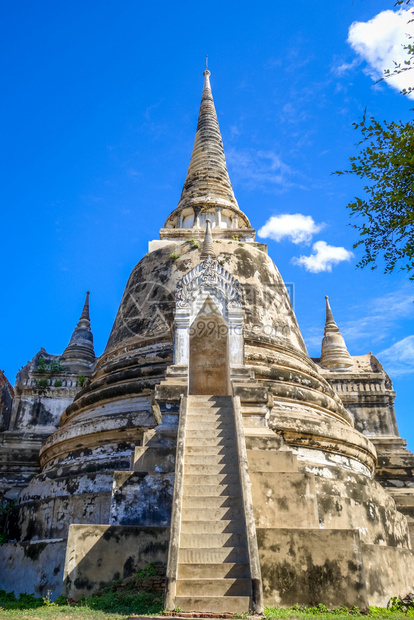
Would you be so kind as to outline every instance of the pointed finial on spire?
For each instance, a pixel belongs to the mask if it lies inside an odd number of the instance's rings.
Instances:
[[[325,296],[326,306],[326,319],[324,332],[324,336],[322,341],[321,360],[322,365],[332,370],[339,368],[350,368],[354,365],[352,359],[348,351],[344,340],[334,319],[330,305],[328,296]]]
[[[90,324],[89,307],[89,297],[90,293],[88,290],[86,293],[86,297],[84,305],[80,319],[79,324],[81,320],[85,320],[89,322]]]
[[[206,55],[206,68],[204,72],[203,71],[204,78],[205,76],[204,86],[203,90],[208,89],[206,88],[211,89],[209,78],[209,77],[211,74],[211,73],[208,69],[208,55]]]
[[[204,72],[204,84],[193,151],[179,203],[176,209],[183,209],[191,206],[196,207],[229,207],[234,211],[239,209],[228,174],[223,145],[209,80],[210,72],[207,68]]]
[[[328,328],[328,331],[335,331],[339,332],[339,328],[338,328],[333,316],[333,315],[329,302],[329,298],[326,294],[325,296],[326,304],[326,314],[325,333],[325,335]]]
[[[203,246],[201,254],[201,258],[206,258],[209,256],[216,258],[213,241],[211,229],[211,223],[210,219],[206,219],[206,228]]]
[[[211,99],[212,101],[211,87],[209,77],[211,74],[209,70],[207,68],[203,73],[204,78],[203,95],[204,97],[205,92],[208,91],[209,91],[209,96]]]
[[[85,300],[81,316],[73,332],[69,343],[62,355],[61,359],[64,365],[69,367],[74,370],[91,370],[95,361],[95,355],[93,343],[93,335],[91,329],[89,310],[89,298],[90,292],[87,291]]]

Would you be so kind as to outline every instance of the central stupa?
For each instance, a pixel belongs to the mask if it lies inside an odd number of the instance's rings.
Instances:
[[[91,376],[61,416],[60,427],[46,441],[40,452],[41,471],[20,495],[15,527],[17,540],[47,540],[62,541],[59,553],[66,549],[64,593],[74,598],[89,594],[111,580],[126,577],[153,561],[164,567],[167,608],[187,611],[262,612],[264,605],[325,604],[335,607],[386,603],[390,596],[411,589],[414,563],[408,524],[390,495],[374,478],[377,457],[374,445],[354,424],[359,408],[349,409],[328,380],[332,368],[339,383],[358,371],[358,362],[349,355],[327,301],[327,321],[321,364],[309,358],[283,279],[236,201],[228,172],[210,85],[210,72],[206,70],[195,142],[181,198],[160,232],[160,239],[149,243],[149,252],[131,272],[106,348]]]

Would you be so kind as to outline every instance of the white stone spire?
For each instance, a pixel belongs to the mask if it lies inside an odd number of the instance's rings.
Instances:
[[[322,341],[321,360],[322,365],[330,369],[349,368],[353,366],[353,361],[348,351],[344,340],[334,319],[330,305],[328,296],[325,296],[326,304],[326,320],[324,333],[324,337]]]
[[[213,206],[239,208],[230,181],[227,169],[222,140],[210,85],[210,72],[207,68],[204,72],[204,84],[194,145],[187,175],[177,209],[181,209],[190,206]]]
[[[211,230],[211,223],[210,219],[206,219],[206,228],[204,240],[202,249],[201,258],[206,258],[209,256],[216,258]]]

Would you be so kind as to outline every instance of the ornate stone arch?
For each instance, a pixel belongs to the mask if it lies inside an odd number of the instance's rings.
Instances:
[[[210,298],[228,325],[229,347],[229,361],[231,366],[243,365],[244,361],[242,293],[239,281],[213,258],[209,256],[187,273],[178,283],[176,291],[175,331],[174,354],[174,365],[188,365],[189,357],[189,339],[191,326],[207,299]]]

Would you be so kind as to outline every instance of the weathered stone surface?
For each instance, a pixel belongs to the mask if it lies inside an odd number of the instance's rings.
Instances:
[[[175,469],[175,449],[168,446],[155,445],[157,446],[148,446],[136,447],[134,453],[132,467],[135,471],[144,472],[154,472],[173,473]]]
[[[89,290],[86,294],[86,298],[80,319],[73,333],[69,343],[62,355],[62,363],[73,370],[75,369],[81,372],[84,370],[91,371],[95,363],[95,354],[93,344],[93,335],[91,329],[89,310]]]
[[[15,554],[20,559],[27,542],[38,546],[38,575],[48,575],[48,541],[69,539],[67,551],[66,591],[75,597],[87,594],[151,561],[166,562],[170,524],[172,529],[167,586],[175,591],[167,603],[191,609],[244,612],[253,604],[261,610],[261,568],[267,604],[319,603],[365,607],[369,601],[383,601],[411,583],[403,575],[403,567],[411,567],[414,526],[414,459],[397,433],[392,383],[374,355],[351,357],[329,310],[322,359],[310,360],[282,278],[235,201],[228,176],[207,74],[195,146],[179,207],[170,214],[157,242],[131,273],[104,354],[95,363],[87,307],[61,360],[41,350],[18,375],[11,417],[3,413],[0,440],[0,490],[19,500],[8,516],[7,533],[16,543]],[[213,328],[223,336],[220,348],[215,338],[194,335],[199,322],[206,328]],[[193,401],[188,423],[183,412],[189,388]],[[45,582],[24,565],[30,572],[34,589]],[[171,509],[183,517],[177,531]],[[219,402],[233,397],[234,409]],[[204,239],[205,220],[212,221]]]
[[[263,609],[261,595],[260,572],[249,483],[247,471],[247,457],[243,453],[244,435],[239,402],[235,404],[230,396],[190,395],[182,404],[177,450],[176,487],[171,527],[172,531],[167,574],[166,606],[169,610],[179,606],[186,611],[202,609],[219,613],[227,610],[241,612],[251,607],[260,613]],[[229,563],[238,568],[237,574],[219,574],[215,570],[212,578],[212,566]],[[206,567],[206,574],[201,574],[197,567],[201,564]],[[219,460],[224,461],[225,469],[216,468]],[[219,510],[223,503],[227,503],[224,513]],[[220,453],[220,460],[213,452]],[[195,565],[194,574],[190,568]]]
[[[61,488],[60,492],[65,494],[55,496],[51,493],[50,486],[45,483],[43,492],[47,497],[38,499],[30,497],[30,501],[23,502],[13,508],[7,522],[7,532],[10,539],[21,541],[52,539],[57,537],[66,538],[69,526],[74,522],[95,524],[104,523],[109,523],[112,481],[113,475],[108,475],[106,489],[98,486],[92,491],[86,491],[70,494],[70,486],[61,481]],[[99,483],[99,476],[94,476],[95,480]],[[75,485],[80,480],[74,480]]]
[[[0,493],[16,498],[19,492],[39,470],[39,450],[44,441],[58,428],[61,414],[71,403],[94,368],[95,358],[92,333],[90,327],[88,295],[82,314],[64,356],[51,355],[43,348],[17,373],[15,396],[11,413],[8,417],[7,427],[2,428],[2,414],[0,405],[0,430],[6,430],[0,436]]]
[[[7,543],[0,546],[0,588],[8,592],[13,591],[17,594],[24,593],[33,593],[38,597],[49,596],[53,600],[61,594],[66,548],[66,540],[54,540],[50,540],[20,543]]]
[[[326,321],[323,340],[322,339],[321,361],[320,359],[322,365],[330,369],[335,369],[340,368],[344,371],[353,366],[353,362],[345,344],[344,339],[340,333],[338,327],[335,322],[330,306],[328,296],[325,296],[326,304]]]
[[[14,395],[14,391],[12,386],[5,375],[3,371],[0,371],[0,432],[8,430],[10,422],[13,401]]]
[[[356,429],[369,437],[377,438],[382,436],[389,438],[394,436],[398,437],[398,431],[394,408],[395,393],[392,388],[392,384],[390,379],[375,356],[370,353],[362,356],[351,356],[353,366],[345,372],[334,369],[330,370],[321,367],[321,372],[332,386],[335,391],[340,397],[348,411],[351,413]]]
[[[319,527],[314,478],[313,474],[289,472],[280,473],[272,472],[249,473],[251,478],[256,528],[292,527],[315,528]]]
[[[307,463],[306,468],[314,474],[320,527],[331,529],[344,529],[353,528],[359,531],[363,542],[384,545],[409,548],[410,540],[407,522],[404,516],[398,512],[394,500],[379,484],[363,475],[349,471],[341,467],[313,466]]]
[[[171,517],[171,507],[174,482],[174,473],[115,471],[114,476],[111,504],[111,525],[169,526]]]
[[[362,549],[363,559],[366,578],[368,600],[370,605],[375,606],[385,607],[392,596],[398,596],[402,598],[414,590],[414,557],[412,551],[393,547],[385,547],[363,544]]]
[[[39,470],[39,451],[44,441],[58,428],[60,417],[65,408],[71,404],[80,387],[78,383],[79,373],[68,366],[64,369],[60,362],[60,356],[50,355],[42,348],[19,372],[16,379],[15,392],[8,427],[0,436],[0,491],[13,499]]]
[[[355,605],[361,609],[367,609],[369,602],[366,590],[363,560],[358,532],[351,530],[270,529],[268,529],[257,528],[257,533],[265,604],[274,607],[298,604],[315,605],[322,603],[332,608],[343,606],[351,607]]]
[[[98,525],[71,525],[67,546],[63,587],[62,594],[77,601],[81,596],[88,596],[101,589],[110,582],[129,577],[152,562],[166,566],[169,540],[169,527],[137,527]]]
[[[291,472],[297,472],[298,470],[297,460],[291,451],[279,451],[275,445],[274,450],[257,450],[251,449],[247,451],[249,466],[249,471],[251,476],[256,473],[268,473]]]
[[[228,175],[222,141],[210,86],[210,73],[207,69],[204,73],[205,78],[193,151],[189,167],[178,207],[182,209],[189,205],[201,205],[206,202],[216,205],[238,207]]]
[[[328,370],[322,366],[321,371],[340,397],[353,419],[356,429],[370,439],[376,448],[377,456],[377,464],[374,476],[395,500],[399,511],[407,517],[410,531],[414,531],[414,495],[400,491],[414,487],[414,455],[406,449],[406,441],[399,436],[394,407],[395,394],[393,390],[391,380],[376,357],[370,353],[362,356],[351,356],[353,364],[345,373],[336,369]]]

